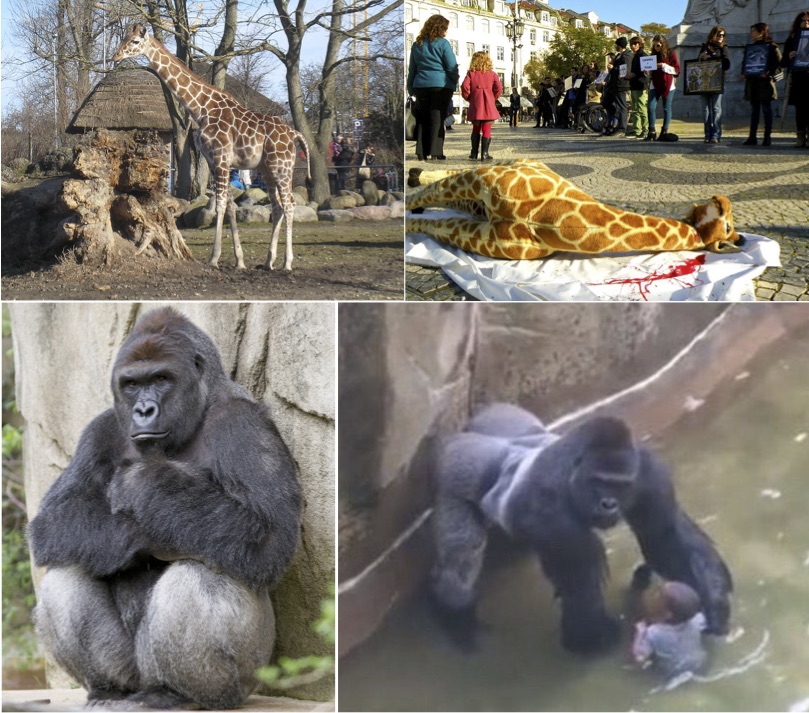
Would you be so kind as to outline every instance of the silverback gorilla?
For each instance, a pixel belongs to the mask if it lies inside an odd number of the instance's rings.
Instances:
[[[646,562],[636,572],[635,583],[642,583],[654,571],[664,578],[685,582],[698,591],[710,634],[727,632],[732,584],[729,571],[707,535],[679,508],[667,468],[649,451],[634,446],[629,428],[619,418],[592,418],[562,436],[549,432],[533,414],[511,404],[493,404],[471,419],[464,431],[448,438],[441,448],[437,465],[437,497],[433,519],[436,544],[436,558],[431,579],[433,597],[448,633],[464,648],[475,645],[475,607],[489,524],[497,524],[515,541],[534,549],[561,602],[561,635],[563,647],[576,652],[597,652],[615,643],[620,635],[619,623],[606,612],[601,588],[608,572],[605,548],[593,529],[610,529],[624,517],[637,539]]]
[[[55,659],[89,691],[88,703],[116,708],[173,708],[190,705],[219,709],[238,707],[255,687],[253,672],[268,662],[275,640],[275,619],[268,592],[288,567],[298,544],[301,498],[294,462],[264,407],[225,375],[216,345],[205,333],[170,307],[149,312],[139,321],[119,351],[112,372],[114,407],[98,415],[83,432],[71,463],[50,488],[28,530],[36,565],[47,567],[34,616],[38,632]]]

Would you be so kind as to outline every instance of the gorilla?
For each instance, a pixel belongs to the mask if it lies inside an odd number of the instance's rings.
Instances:
[[[561,640],[565,649],[586,654],[606,649],[620,639],[620,624],[607,613],[601,589],[609,571],[604,546],[593,529],[608,530],[624,518],[637,538],[645,561],[634,574],[633,586],[646,587],[651,573],[689,584],[698,592],[710,634],[727,633],[730,610],[731,574],[709,538],[678,505],[668,470],[650,451],[634,446],[630,430],[621,419],[600,417],[590,419],[562,436],[548,431],[537,417],[515,405],[491,404],[470,420],[463,431],[446,439],[439,449],[436,471],[436,500],[433,519],[436,555],[431,575],[431,595],[447,633],[464,649],[475,646],[475,604],[490,524],[498,525],[514,541],[534,550],[561,603]]]
[[[171,308],[150,311],[137,324],[117,354],[112,373],[114,407],[101,413],[84,430],[71,463],[48,490],[28,532],[35,564],[47,567],[34,616],[39,635],[55,660],[88,690],[88,704],[119,709],[200,707],[220,710],[240,706],[255,687],[254,671],[269,661],[275,638],[275,617],[268,592],[286,570],[297,548],[300,528],[301,494],[294,461],[265,408],[226,376],[216,346],[208,335]]]

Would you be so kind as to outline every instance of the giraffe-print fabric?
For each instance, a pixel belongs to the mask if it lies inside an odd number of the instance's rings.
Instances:
[[[637,214],[602,204],[540,162],[522,159],[461,171],[430,171],[411,170],[409,184],[427,186],[408,197],[407,204],[410,211],[430,207],[452,208],[468,215],[434,220],[409,216],[408,231],[422,233],[477,254],[508,259],[533,259],[546,257],[560,251],[592,254],[637,251],[709,250],[713,252],[736,251],[740,236],[734,231],[730,201],[725,196],[714,196],[708,203],[695,206],[683,221]]]

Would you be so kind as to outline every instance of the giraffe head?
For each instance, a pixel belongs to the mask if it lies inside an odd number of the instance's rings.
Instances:
[[[146,25],[139,23],[135,23],[127,32],[123,39],[121,44],[112,58],[112,62],[119,62],[124,59],[138,56],[142,54],[148,38]]]
[[[721,253],[741,252],[739,246],[745,241],[734,229],[731,204],[729,198],[716,194],[707,204],[699,205],[694,205],[685,222],[694,225],[706,249],[712,252]]]

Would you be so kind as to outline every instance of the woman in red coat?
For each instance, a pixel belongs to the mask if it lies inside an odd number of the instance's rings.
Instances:
[[[502,95],[502,85],[497,75],[492,69],[492,62],[487,52],[475,52],[471,59],[469,69],[461,87],[462,96],[469,102],[468,119],[472,122],[473,126],[471,138],[472,148],[469,158],[474,160],[478,158],[478,150],[481,149],[481,160],[492,160],[488,152],[491,140],[491,126],[494,120],[501,118],[495,101]]]

